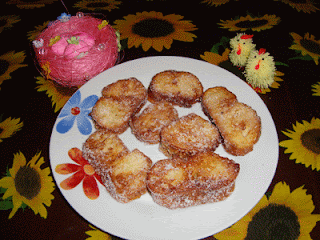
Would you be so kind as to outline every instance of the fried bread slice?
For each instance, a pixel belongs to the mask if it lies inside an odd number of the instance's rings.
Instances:
[[[131,98],[125,99],[127,100],[122,99],[118,99],[111,97],[100,97],[92,109],[91,115],[96,124],[98,129],[102,128],[117,134],[123,133],[129,126],[129,122],[136,109],[135,106],[135,102]]]
[[[82,148],[83,156],[90,164],[94,168],[96,173],[100,175],[108,170],[110,163],[118,157],[129,152],[129,151],[122,141],[117,135],[107,131],[103,130],[98,130],[91,134],[86,140]]]
[[[202,107],[205,114],[209,117],[219,130],[223,139],[223,146],[228,153],[238,156],[242,156],[253,150],[253,146],[259,140],[261,133],[261,120],[256,111],[246,104],[238,102],[238,101],[235,95],[224,87],[213,87],[215,88],[210,88],[205,91],[202,98]]]
[[[119,202],[126,203],[131,201],[140,197],[147,192],[146,181],[147,177],[147,173],[152,165],[152,160],[143,153],[137,149],[134,149],[133,151],[120,156],[111,163],[109,169],[101,174],[101,178],[106,188],[112,197]]]
[[[234,191],[235,186],[235,182],[240,170],[240,165],[232,160],[227,158],[222,157],[211,151],[197,154],[187,159],[176,158],[160,160],[153,165],[148,174],[147,185],[149,191],[154,201],[160,205],[170,209],[183,208],[207,203],[211,203],[224,200]]]
[[[160,144],[159,149],[168,157],[178,156],[183,158],[194,155],[201,152],[208,151],[213,151],[217,148],[221,141],[221,138],[218,129],[209,121],[204,119],[195,113],[191,113],[173,121],[164,127],[162,129],[160,135]]]
[[[158,102],[160,103],[150,104],[140,113],[133,116],[129,124],[131,128],[132,132],[138,140],[150,144],[156,144],[160,142],[160,132],[163,127],[168,124],[172,121],[178,119],[178,112],[170,103],[164,102]]]
[[[181,107],[185,107],[190,108],[195,102],[200,102],[203,91],[203,87],[201,83],[197,77],[193,74],[189,72],[178,71],[172,70],[168,70],[159,73],[154,76],[151,81],[148,88],[148,100],[153,103],[155,102],[166,101],[172,103],[173,105],[177,105]]]
[[[141,82],[137,79],[133,77],[131,77],[131,78],[119,80],[106,86],[102,89],[102,96],[115,98],[115,99],[127,101],[128,97],[131,101],[133,105],[132,107],[136,109],[135,112],[141,111],[140,110],[146,102],[147,100],[147,90]]]

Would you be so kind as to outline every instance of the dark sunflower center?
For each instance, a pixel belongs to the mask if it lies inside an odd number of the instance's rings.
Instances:
[[[253,216],[252,221],[249,223],[245,240],[262,240],[260,239],[269,240],[294,240],[299,238],[300,232],[300,225],[298,221],[298,218],[294,211],[287,207],[283,205],[271,204],[264,208],[263,208]]]
[[[109,6],[110,5],[106,2],[93,2],[89,3],[85,6],[88,8],[104,8]]]
[[[169,35],[174,32],[175,28],[174,30],[173,24],[168,21],[162,19],[154,18],[149,18],[138,22],[132,26],[132,32],[142,37],[149,38],[153,38],[164,37]]]
[[[258,20],[250,21],[248,20],[239,22],[234,25],[240,28],[255,28],[266,25],[268,22],[268,20],[264,19],[260,20]]]
[[[309,150],[317,154],[320,154],[320,129],[310,129],[312,130],[308,130],[303,133],[300,138],[301,138],[302,145],[308,149]]]
[[[0,76],[4,74],[8,69],[10,64],[9,63],[8,61],[1,59],[0,60]]]
[[[32,168],[28,166],[22,166],[17,172],[14,181],[17,192],[22,196],[23,196],[29,200],[33,199],[33,198],[39,194],[41,187],[41,181],[39,173],[33,168]]]
[[[306,39],[302,39],[300,42],[301,46],[303,47],[310,52],[320,55],[320,44],[314,41]]]

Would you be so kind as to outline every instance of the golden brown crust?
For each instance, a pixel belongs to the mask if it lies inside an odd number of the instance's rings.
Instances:
[[[219,145],[221,140],[220,135],[216,127],[208,121],[197,115],[192,113],[171,122],[162,129],[160,135],[160,151],[164,153],[168,157],[178,156],[182,158],[197,154],[201,152],[210,151],[214,151]]]
[[[96,173],[100,175],[102,173],[108,170],[110,163],[118,157],[129,152],[129,151],[120,138],[116,135],[110,132],[103,130],[98,130],[91,134],[84,143],[82,148],[83,156],[90,164],[94,168]]]
[[[238,102],[236,96],[225,88],[223,87],[213,87],[215,88],[210,88],[204,92],[202,99],[202,107],[204,112],[214,123],[218,128],[223,139],[223,146],[228,153],[238,156],[241,156],[246,154],[253,150],[253,146],[259,140],[261,133],[261,120],[254,109],[243,103]]]
[[[147,100],[147,90],[140,81],[135,78],[125,79],[119,80],[104,87],[102,91],[102,95],[96,103],[92,110],[91,115],[95,125],[96,129],[104,129],[112,132],[118,134],[120,134],[127,130],[131,117],[143,107]]]
[[[98,126],[99,127],[107,130],[117,134],[123,133],[129,126],[129,122],[131,118],[135,111],[134,104],[130,99],[125,100],[121,100],[110,97],[100,97],[92,109],[91,115],[93,119]]]
[[[137,79],[133,77],[131,77],[131,78],[119,80],[104,87],[102,91],[102,96],[115,98],[116,99],[120,100],[125,99],[123,100],[130,99],[133,103],[133,108],[136,108],[135,112],[141,111],[140,110],[146,102],[147,100],[147,91],[143,84]]]
[[[154,201],[160,205],[171,209],[188,207],[202,204],[215,202],[223,200],[229,196],[233,191],[235,186],[235,182],[240,170],[240,165],[232,160],[220,156],[210,151],[198,154],[187,159],[176,158],[160,160],[150,169],[147,180],[147,186]]]
[[[172,121],[178,119],[178,113],[176,109],[169,103],[165,102],[160,102],[162,103],[157,103],[148,105],[142,112],[133,116],[130,122],[130,126],[133,134],[135,135],[138,140],[150,144],[156,144],[160,142],[160,132],[163,127],[168,124]]]
[[[149,101],[153,103],[157,102],[166,101],[178,106],[183,107],[191,107],[195,103],[200,101],[203,93],[203,87],[201,83],[197,77],[191,73],[187,72],[171,70],[166,70],[155,75],[152,79],[148,88],[148,97]]]
[[[131,201],[140,197],[147,192],[146,181],[148,172],[152,165],[151,159],[145,155],[140,151],[138,149],[134,149],[132,152],[122,155],[113,161],[110,165],[109,169],[101,174],[101,178],[105,186],[112,197],[119,202],[126,203]]]

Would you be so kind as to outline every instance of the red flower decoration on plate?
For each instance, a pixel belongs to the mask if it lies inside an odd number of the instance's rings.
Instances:
[[[55,171],[60,174],[66,175],[69,174],[74,173],[73,175],[64,180],[60,183],[60,187],[65,190],[69,190],[75,188],[83,179],[83,189],[85,194],[88,198],[93,200],[99,198],[99,190],[98,185],[96,180],[103,184],[99,175],[95,171],[92,166],[88,162],[88,161],[83,158],[81,149],[75,148],[71,148],[68,152],[69,157],[78,164],[65,163],[67,164],[60,164],[56,166]]]

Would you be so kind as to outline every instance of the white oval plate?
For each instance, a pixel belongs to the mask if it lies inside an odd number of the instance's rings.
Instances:
[[[101,91],[103,87],[120,79],[135,77],[141,81],[147,89],[151,79],[156,73],[170,69],[190,72],[196,75],[203,84],[204,90],[216,86],[224,86],[236,95],[239,101],[245,103],[256,110],[262,121],[262,131],[261,136],[253,151],[244,156],[238,157],[227,154],[221,145],[217,148],[216,153],[234,160],[240,164],[240,172],[236,181],[236,188],[230,197],[221,202],[182,209],[170,210],[160,206],[153,202],[151,196],[147,193],[138,199],[126,204],[119,203],[111,198],[103,186],[99,183],[100,196],[95,200],[91,200],[85,196],[81,183],[72,190],[66,191],[58,185],[70,175],[57,174],[54,170],[58,164],[67,163],[75,163],[68,157],[68,150],[74,147],[81,148],[88,135],[81,134],[76,123],[65,133],[58,133],[57,128],[58,123],[63,119],[62,112],[70,111],[66,104],[58,117],[53,129],[50,144],[50,162],[54,177],[61,192],[70,205],[85,219],[97,227],[111,234],[127,239],[149,240],[156,239],[198,239],[213,235],[232,225],[244,216],[255,206],[265,193],[272,180],[276,170],[279,150],[277,132],[272,118],[266,106],[257,93],[243,81],[233,74],[217,66],[203,61],[182,57],[146,57],[122,63],[107,70],[94,78],[80,88],[81,101],[92,95],[101,96]],[[137,147],[155,162],[166,157],[158,151],[158,145],[147,145],[140,142],[132,135],[130,129],[119,136],[131,151]],[[191,109],[177,107],[180,117],[189,113],[193,112],[207,119],[201,109],[200,103],[196,103]]]

